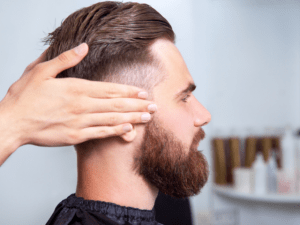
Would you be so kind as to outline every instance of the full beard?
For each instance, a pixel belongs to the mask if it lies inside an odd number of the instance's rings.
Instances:
[[[185,146],[173,133],[166,130],[159,125],[159,122],[154,117],[153,120],[146,124],[144,137],[140,148],[136,153],[133,166],[135,171],[142,176],[152,184],[158,188],[160,192],[175,198],[183,198],[199,194],[208,179],[209,173],[208,164],[204,156],[197,148],[200,140],[204,139],[205,134],[202,128],[196,133],[190,146]]]

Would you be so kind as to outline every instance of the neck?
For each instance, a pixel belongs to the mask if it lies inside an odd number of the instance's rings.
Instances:
[[[133,152],[131,144],[125,144],[108,139],[105,142],[101,141],[101,145],[94,143],[98,142],[92,140],[93,144],[85,145],[85,149],[81,149],[77,147],[77,156],[78,178],[76,193],[76,197],[81,197],[87,200],[94,200],[114,203],[121,206],[131,207],[146,210],[152,210],[158,193],[158,189],[152,185],[141,176],[137,174],[132,170],[133,158]]]

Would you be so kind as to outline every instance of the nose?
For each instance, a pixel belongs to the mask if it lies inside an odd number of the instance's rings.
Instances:
[[[211,115],[209,111],[199,102],[197,100],[197,104],[195,105],[194,122],[194,126],[197,127],[207,125],[211,120]]]

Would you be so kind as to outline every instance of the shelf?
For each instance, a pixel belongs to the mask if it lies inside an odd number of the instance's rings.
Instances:
[[[278,194],[273,194],[261,195],[263,196],[253,194],[243,193],[235,191],[232,187],[228,186],[213,185],[213,189],[216,194],[217,194],[232,198],[239,199],[239,200],[252,201],[270,203],[278,203],[283,204],[281,203],[292,204],[300,204],[300,194],[296,195]]]

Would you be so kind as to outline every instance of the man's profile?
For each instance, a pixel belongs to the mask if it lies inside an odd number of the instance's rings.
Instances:
[[[201,127],[210,122],[211,115],[197,100],[191,93],[196,87],[185,63],[179,51],[175,45],[175,35],[169,22],[148,4],[109,2],[101,2],[74,12],[52,33],[47,37],[46,42],[50,44],[47,56],[47,60],[54,58],[62,52],[84,42],[89,45],[89,54],[78,65],[59,74],[57,78],[72,77],[133,85],[146,89],[159,110],[148,124],[135,125],[133,131],[122,136],[84,142],[75,146],[77,154],[78,178],[76,193],[71,195],[59,204],[47,224],[132,224],[151,225],[157,224],[153,207],[158,191],[176,198],[182,198],[198,194],[207,181],[208,177],[208,165],[202,153],[197,150],[200,140],[204,139],[205,134]],[[86,124],[97,119],[96,113]]]

